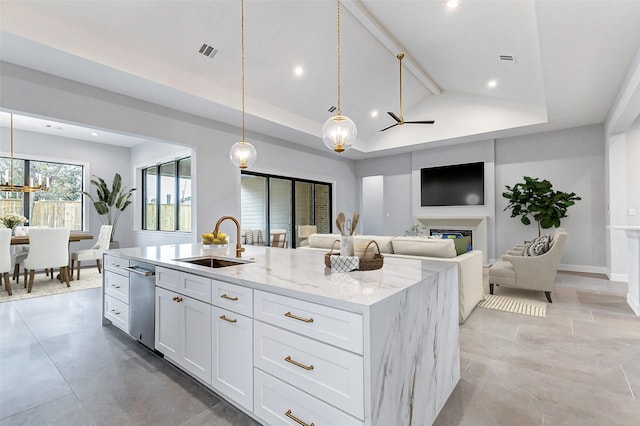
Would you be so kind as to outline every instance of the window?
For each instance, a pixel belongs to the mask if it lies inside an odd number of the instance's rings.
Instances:
[[[0,192],[0,213],[14,212],[28,217],[30,226],[68,227],[74,230],[83,230],[83,183],[84,167],[80,165],[20,159],[14,159],[13,184],[22,185],[32,182],[37,183],[48,177],[50,181],[50,190],[46,192],[19,193],[5,192]],[[2,157],[0,161],[0,175],[4,178],[10,175],[10,158]]]
[[[318,233],[331,233],[331,184],[287,177],[275,176],[251,172],[243,171],[241,175],[241,223],[243,228],[244,242],[248,244],[257,244],[274,245],[274,237],[277,233],[286,235],[284,246],[294,248],[300,245],[305,237],[298,235],[298,226],[316,225]]]
[[[143,230],[177,231],[191,232],[191,158],[184,158],[179,160],[163,163],[142,169],[143,201]]]

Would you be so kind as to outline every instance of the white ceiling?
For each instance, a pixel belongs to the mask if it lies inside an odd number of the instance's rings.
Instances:
[[[604,122],[640,43],[640,1],[558,0],[460,0],[458,8],[448,9],[445,1],[354,0],[342,2],[342,112],[352,118],[358,127],[358,143],[345,156],[360,158],[425,147],[431,144],[518,132],[540,131]],[[0,60],[6,61],[233,125],[240,126],[240,0],[107,1],[1,0]],[[336,64],[336,2],[331,0],[245,0],[246,111],[248,129],[324,150],[320,138],[322,123],[332,115],[326,110],[337,103]],[[399,112],[398,62],[395,54],[404,52],[403,108],[405,120],[436,120],[434,125],[405,125],[380,133],[380,129],[394,123],[385,111]],[[220,50],[212,60],[197,52],[203,42]],[[515,63],[500,62],[499,55],[515,55]],[[299,65],[305,69],[303,77],[294,77],[293,68]],[[497,80],[496,88],[486,87],[489,80]],[[369,113],[375,109],[380,113],[373,119]],[[136,144],[135,138],[122,143]]]

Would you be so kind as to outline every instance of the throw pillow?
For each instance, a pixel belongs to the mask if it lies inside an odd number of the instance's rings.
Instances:
[[[454,239],[454,243],[457,256],[465,253],[470,250],[469,249],[470,237],[466,236],[468,237],[459,237]]]
[[[551,236],[549,235],[539,237],[535,238],[531,243],[526,246],[523,252],[523,256],[538,256],[544,254],[549,250],[550,246]]]

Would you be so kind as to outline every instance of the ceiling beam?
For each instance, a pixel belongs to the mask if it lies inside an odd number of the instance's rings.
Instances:
[[[417,62],[413,58],[406,48],[401,45],[389,31],[385,28],[380,23],[365,7],[361,0],[344,0],[342,3],[355,19],[366,29],[386,48],[392,53],[394,57],[399,53],[405,53],[404,66],[415,76],[419,82],[427,88],[432,95],[439,95],[443,92],[439,86]]]

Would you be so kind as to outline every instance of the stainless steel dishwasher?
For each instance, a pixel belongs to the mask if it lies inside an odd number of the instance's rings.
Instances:
[[[136,261],[131,261],[131,266],[126,268],[130,273],[130,335],[138,340],[146,346],[153,350],[155,337],[155,265],[145,263]]]

